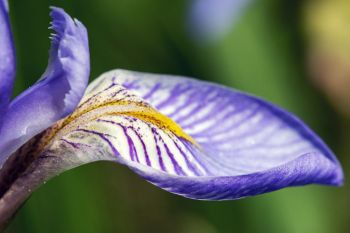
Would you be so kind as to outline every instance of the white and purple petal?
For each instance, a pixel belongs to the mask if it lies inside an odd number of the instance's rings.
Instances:
[[[8,4],[7,0],[0,0],[0,125],[1,127],[2,118],[7,109],[12,94],[13,86],[15,75],[15,51],[14,47],[13,38],[10,26],[10,22],[8,12]]]
[[[89,52],[87,32],[84,26],[77,20],[72,18],[61,9],[57,8],[52,8],[51,16],[52,18],[52,28],[55,32],[52,36],[52,41],[48,66],[44,74],[35,84],[20,95],[11,103],[3,120],[3,127],[1,128],[0,159],[0,167],[9,155],[34,136],[49,127],[60,119],[65,117],[73,111],[78,104],[83,95],[88,82],[90,69]]]
[[[77,110],[47,133],[52,140],[45,150],[43,157],[54,157],[58,155],[70,165],[63,169],[98,160],[112,160],[126,165],[152,183],[171,192],[195,199],[217,200],[236,199],[272,191],[285,187],[310,184],[341,185],[343,181],[342,169],[335,156],[319,137],[298,119],[285,111],[256,97],[217,85],[188,78],[117,70],[106,73],[92,83]]]

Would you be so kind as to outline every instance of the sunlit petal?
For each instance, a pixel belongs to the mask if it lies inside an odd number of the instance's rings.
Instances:
[[[141,73],[118,70],[106,73],[90,85],[80,105],[74,113],[54,126],[43,135],[41,158],[53,158],[55,164],[65,164],[59,167],[62,171],[85,163],[101,160],[117,161],[128,166],[147,180],[164,189],[190,198],[215,200],[240,198],[272,191],[285,187],[309,184],[341,185],[343,177],[341,168],[336,158],[320,138],[299,120],[290,114],[258,98],[217,85],[186,78]]]
[[[58,120],[70,114],[76,107],[84,93],[88,80],[90,70],[88,41],[86,28],[77,20],[74,20],[61,9],[57,8],[52,8],[51,16],[52,18],[52,29],[56,32],[52,36],[52,42],[48,67],[40,80],[15,99],[11,104],[4,118],[4,123],[1,131],[1,135],[0,152],[1,150],[0,164],[2,165],[9,155],[24,143],[35,135],[49,127]]]

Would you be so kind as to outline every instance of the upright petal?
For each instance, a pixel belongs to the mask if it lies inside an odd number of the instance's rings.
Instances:
[[[235,199],[264,193],[290,186],[310,184],[341,185],[343,181],[342,169],[336,158],[323,141],[298,119],[285,111],[256,97],[217,85],[192,79],[170,76],[147,74],[119,70],[104,74],[90,85],[84,98],[74,113],[45,132],[36,148],[40,151],[40,157],[33,169],[37,172],[22,178],[37,180],[38,174],[46,179],[50,176],[79,165],[99,160],[115,161],[128,166],[147,180],[164,189],[183,196],[196,199],[217,200]]]
[[[14,47],[11,29],[10,30],[10,25],[8,13],[8,5],[7,0],[0,0],[0,125],[1,127],[2,118],[6,110],[10,100],[12,93],[13,86],[15,75],[15,56]]]
[[[75,19],[73,19],[61,9],[57,8],[52,8],[51,16],[52,18],[52,29],[56,32],[52,36],[52,42],[48,66],[44,74],[35,84],[20,95],[11,103],[3,121],[3,126],[1,129],[1,138],[0,149],[1,153],[0,162],[1,166],[9,155],[17,149],[24,143],[32,137],[49,127],[57,121],[71,113],[75,108],[84,94],[88,81],[90,69],[89,53],[87,32],[82,23]]]

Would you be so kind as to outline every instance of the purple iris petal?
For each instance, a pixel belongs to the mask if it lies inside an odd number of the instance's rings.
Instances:
[[[12,34],[10,27],[8,12],[8,4],[6,0],[0,0],[0,125],[1,127],[2,118],[8,106],[12,93],[13,86],[15,75],[15,55]]]
[[[245,197],[257,195],[277,190],[285,187],[298,186],[310,184],[318,184],[337,185],[341,184],[341,172],[338,166],[334,164],[326,158],[314,153],[303,155],[287,163],[267,170],[255,172],[243,175],[202,176],[196,177],[176,176],[161,172],[154,169],[149,169],[138,165],[127,163],[128,166],[143,177],[152,183],[170,192],[194,199],[207,200],[228,200],[239,199]]]
[[[191,32],[194,36],[200,39],[212,39],[220,36],[229,30],[231,26],[240,16],[242,12],[244,7],[251,1],[247,0],[192,0],[192,4],[189,13],[189,20]]]
[[[343,181],[343,175],[341,167],[335,156],[322,140],[297,118],[289,113],[259,98],[221,86],[192,79],[171,76],[144,74],[135,72],[123,71],[112,71],[104,75],[89,87],[89,91],[102,93],[108,91],[117,84],[123,85],[141,97],[162,113],[170,117],[182,126],[183,130],[198,143],[199,147],[180,137],[172,136],[165,136],[160,129],[150,130],[142,140],[135,137],[135,141],[143,141],[144,149],[139,145],[139,154],[135,152],[135,146],[132,147],[134,155],[129,154],[122,156],[117,155],[118,161],[130,167],[149,181],[164,189],[190,198],[215,200],[222,199],[234,199],[268,192],[290,186],[310,184],[341,185]],[[143,125],[133,118],[134,126],[124,119],[109,119],[99,119],[106,124],[118,124],[122,127],[132,128],[141,134]],[[146,156],[154,159],[149,163],[143,163],[132,158],[136,157],[141,161],[146,161]],[[121,150],[120,141],[115,146],[116,151]]]
[[[70,114],[76,107],[83,95],[88,82],[90,67],[88,41],[87,32],[83,24],[78,21],[73,19],[61,9],[57,8],[52,8],[51,16],[52,18],[52,29],[56,32],[52,37],[52,42],[48,66],[44,74],[35,84],[20,95],[11,103],[7,112],[3,120],[3,126],[1,129],[1,138],[0,149],[1,153],[0,164],[2,165],[9,155],[24,143],[35,135],[46,129],[58,120]]]

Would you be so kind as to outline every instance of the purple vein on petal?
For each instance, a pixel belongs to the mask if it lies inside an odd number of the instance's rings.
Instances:
[[[161,88],[161,84],[159,83],[157,83],[157,84],[153,86],[151,90],[143,96],[143,99],[147,99],[151,98],[154,93],[159,89]]]
[[[147,150],[146,146],[141,136],[135,129],[131,127],[126,127],[129,129],[133,131],[141,143],[143,151],[144,151],[146,163],[148,166],[152,166]],[[122,125],[113,121],[109,120],[102,119],[98,119],[97,122],[103,122],[119,126],[123,126]]]
[[[167,145],[162,138],[159,133],[158,133],[156,128],[152,127],[152,132],[159,138],[159,142],[161,142],[164,148],[166,153],[170,159],[176,173],[176,174],[181,175],[185,175],[184,171],[182,169],[179,165],[175,158],[174,157],[173,153],[170,151]]]
[[[202,109],[206,107],[207,102],[203,102],[201,103],[196,105],[196,107],[194,108],[185,115],[179,117],[175,119],[177,123],[178,122],[181,122],[185,120],[190,118],[191,116],[195,114]],[[209,102],[213,100],[218,98],[219,94],[220,93],[216,93],[216,94],[212,96],[212,97],[207,100]],[[189,105],[189,104],[194,101],[190,98],[188,98],[188,101],[186,105],[183,106],[185,106]],[[207,119],[208,115],[207,115],[203,117]],[[180,112],[176,112],[177,114]],[[216,108],[218,108],[217,106]],[[210,114],[209,112],[208,114]]]
[[[122,154],[117,161],[127,166],[152,183],[170,192],[191,198],[216,200],[225,199],[235,199],[273,191],[284,187],[309,184],[341,185],[343,178],[341,166],[329,148],[306,126],[291,114],[256,97],[220,86],[187,78],[182,79],[178,77],[139,73],[119,70],[105,74],[93,84],[98,86],[90,96],[112,83],[119,84],[132,83],[131,94],[147,97],[146,101],[139,99],[140,103],[156,107],[160,114],[169,116],[182,127],[183,133],[189,135],[193,141],[180,137],[177,130],[167,130],[169,125],[160,125],[156,122],[146,118],[125,114],[108,114],[100,116],[96,121],[86,123],[80,127],[95,130],[109,138],[114,137],[110,141]],[[102,152],[112,154],[107,143],[98,143],[99,136],[90,140],[89,135],[81,135],[81,139],[73,134],[68,139],[80,141],[90,141],[96,146],[93,151],[103,148]],[[117,101],[123,97],[127,100],[131,98],[128,90],[114,97]],[[117,112],[122,110],[109,105],[108,111]],[[113,89],[101,96],[113,96]],[[118,125],[117,129],[108,124]],[[107,132],[111,135],[103,134]]]
[[[99,137],[105,141],[109,146],[113,152],[114,155],[116,156],[120,156],[120,154],[111,141],[108,139],[107,134],[104,134],[96,131],[84,129],[78,129],[75,131],[79,131],[91,134],[93,134]]]
[[[129,148],[129,152],[131,160],[134,161],[136,159],[137,162],[139,162],[138,156],[136,150],[134,143],[130,136],[127,132],[127,128],[123,126],[120,124],[119,124],[120,126],[123,130],[125,136],[126,136]]]
[[[61,139],[60,140],[65,142],[70,145],[76,149],[80,149],[81,147],[82,146],[86,147],[90,147],[92,146],[82,143],[72,142],[66,139],[63,138]]]
[[[166,171],[166,168],[165,168],[161,152],[158,142],[158,139],[156,134],[155,133],[155,129],[152,127],[150,126],[148,127],[151,127],[151,128],[153,135],[156,146],[157,156],[158,154],[158,160],[160,167],[163,171]]]
[[[191,90],[191,88],[187,86],[183,87],[180,85],[176,85],[170,93],[169,97],[162,102],[158,104],[157,104],[156,108],[159,109],[159,108],[163,108],[168,105],[169,105],[175,101],[176,101],[177,97],[178,97],[182,94],[186,92]]]

